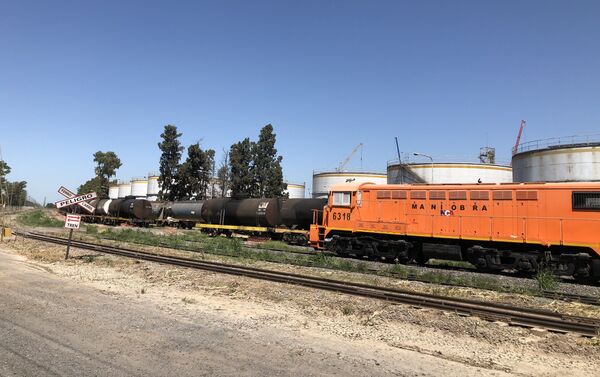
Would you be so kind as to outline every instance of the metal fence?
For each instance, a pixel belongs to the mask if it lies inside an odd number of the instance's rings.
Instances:
[[[531,141],[519,144],[516,148],[513,148],[513,155],[524,152],[534,150],[548,149],[566,146],[584,146],[600,144],[600,134],[591,134],[589,135],[575,135],[552,138]]]

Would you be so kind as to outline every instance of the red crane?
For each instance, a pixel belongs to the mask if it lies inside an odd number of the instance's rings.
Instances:
[[[513,154],[514,156],[517,152],[520,141],[524,127],[525,127],[526,122],[525,120],[521,120],[520,126],[518,134],[515,145],[513,149]]]

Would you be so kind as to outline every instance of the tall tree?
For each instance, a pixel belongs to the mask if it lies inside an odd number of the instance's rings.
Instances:
[[[103,181],[101,177],[97,176],[95,177],[90,179],[83,184],[79,186],[77,190],[78,194],[83,194],[92,192],[96,192],[100,197],[104,197],[107,195],[103,195]]]
[[[164,128],[164,132],[161,134],[162,142],[158,143],[158,146],[162,153],[160,159],[160,168],[159,183],[161,186],[161,190],[159,194],[159,199],[170,200],[174,200],[178,194],[174,189],[175,181],[179,167],[179,163],[183,149],[178,139],[182,134],[177,132],[177,127],[173,125],[166,125]]]
[[[95,177],[87,181],[78,188],[78,193],[81,194],[89,192],[96,192],[99,197],[108,197],[109,183],[111,177],[115,175],[116,171],[122,164],[115,152],[110,151],[106,152],[98,151],[93,155],[96,166],[94,170],[95,174]]]
[[[25,190],[27,183],[26,181],[17,181],[13,182],[7,182],[6,186],[7,190],[6,197],[7,195],[7,204],[11,206],[24,206],[27,199],[27,191]]]
[[[176,180],[176,184],[174,185],[175,199],[188,199],[194,197],[197,199],[206,199],[208,189],[213,173],[213,165],[215,152],[211,149],[204,151],[200,146],[199,142],[188,147],[188,155],[186,160],[178,169]]]
[[[6,176],[7,175],[11,172],[11,168],[9,166],[5,161],[1,160],[0,161],[0,204],[6,204],[7,202],[7,189],[8,191]]]
[[[105,152],[98,151],[94,155],[94,161],[97,165],[95,169],[96,176],[103,177],[108,182],[110,178],[116,174],[116,170],[122,166],[122,164],[116,153],[111,151]]]
[[[250,142],[249,138],[245,138],[244,140],[232,145],[230,150],[229,157],[231,180],[230,188],[233,196],[236,197],[255,197],[257,193],[256,186],[252,172],[254,142]]]
[[[230,187],[230,175],[229,156],[229,152],[224,150],[223,158],[220,163],[220,166],[217,172],[217,179],[220,192],[218,193],[213,192],[213,197],[219,197],[223,198],[227,196],[227,192]]]
[[[277,155],[277,150],[275,147],[276,139],[276,135],[271,124],[268,124],[261,129],[258,142],[253,146],[253,157],[254,161],[253,168],[254,181],[256,182],[257,190],[256,195],[259,197],[282,197],[285,187],[283,181],[283,176],[281,164],[282,157]]]

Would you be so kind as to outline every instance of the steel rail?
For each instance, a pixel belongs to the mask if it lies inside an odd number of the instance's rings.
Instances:
[[[574,294],[552,291],[541,291],[533,296],[570,302],[577,302],[589,305],[600,306],[600,297],[596,296]],[[272,248],[261,248],[244,245],[244,249],[254,252],[274,252],[280,254],[297,254],[310,256],[319,255],[325,255],[332,258],[347,259],[328,252],[313,252],[297,250],[283,250]],[[397,279],[454,287],[477,288],[476,286],[443,282],[437,282],[422,278],[417,273],[410,273],[405,276],[389,272],[391,276],[398,275]],[[146,246],[157,246],[176,250],[194,252],[203,252],[202,250],[191,248],[171,245],[165,242],[160,242],[156,245],[148,244],[142,242],[128,241],[126,242]],[[474,270],[454,268],[449,269],[449,271],[457,271],[481,274]],[[210,251],[209,254],[226,256],[231,257],[237,257],[229,253],[222,253]],[[370,268],[367,270],[374,274],[380,270],[376,268]],[[201,243],[201,241],[195,240],[184,240],[185,242],[194,243]],[[271,263],[280,263],[285,264],[285,262],[266,260]],[[313,267],[317,267],[309,265],[300,265],[298,266]],[[118,240],[106,239],[115,242],[119,242]],[[440,268],[438,265],[430,268]],[[318,267],[328,269],[335,269],[326,267]],[[501,293],[511,293],[509,292],[498,291]],[[374,262],[378,264],[384,262]]]
[[[455,312],[459,314],[476,316],[486,320],[507,322],[512,325],[527,327],[540,327],[555,332],[567,333],[569,332],[591,337],[596,336],[600,325],[600,320],[594,318],[565,315],[549,311],[474,300],[439,296],[405,290],[379,287],[365,284],[345,282],[336,280],[268,270],[264,269],[191,259],[110,246],[101,245],[73,240],[72,247],[154,262],[209,271],[297,285],[365,297],[380,299],[396,303]],[[17,232],[23,237],[63,245],[68,241],[61,237],[56,237],[27,232]]]

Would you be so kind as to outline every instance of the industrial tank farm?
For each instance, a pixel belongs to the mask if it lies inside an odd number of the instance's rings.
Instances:
[[[388,163],[387,170],[387,184],[414,183],[426,183],[430,184],[453,183],[499,183],[512,182],[512,168],[509,166],[493,164],[465,162],[429,163],[415,163],[399,164],[397,159]]]
[[[118,198],[124,198],[131,195],[131,183],[129,182],[119,182],[119,185]]]
[[[513,150],[512,164],[513,168],[513,178],[515,182],[565,182],[588,181],[600,181],[600,134],[590,136],[575,136],[533,141],[520,144]]]
[[[133,178],[131,182],[131,196],[133,196],[137,198],[144,198],[147,196],[148,188],[148,180],[144,178]]]
[[[285,194],[289,195],[287,196],[292,199],[305,198],[305,184],[303,183],[287,183],[287,187],[283,194]]]
[[[156,174],[150,173],[148,176],[147,195],[147,199],[151,201],[155,201],[158,199],[159,191],[160,193],[159,176]]]
[[[385,184],[387,180],[386,174],[375,172],[357,172],[335,171],[327,171],[323,172],[313,172],[312,191],[312,198],[326,198],[328,195],[331,187],[336,184],[351,182],[357,183],[368,182],[380,184]]]

